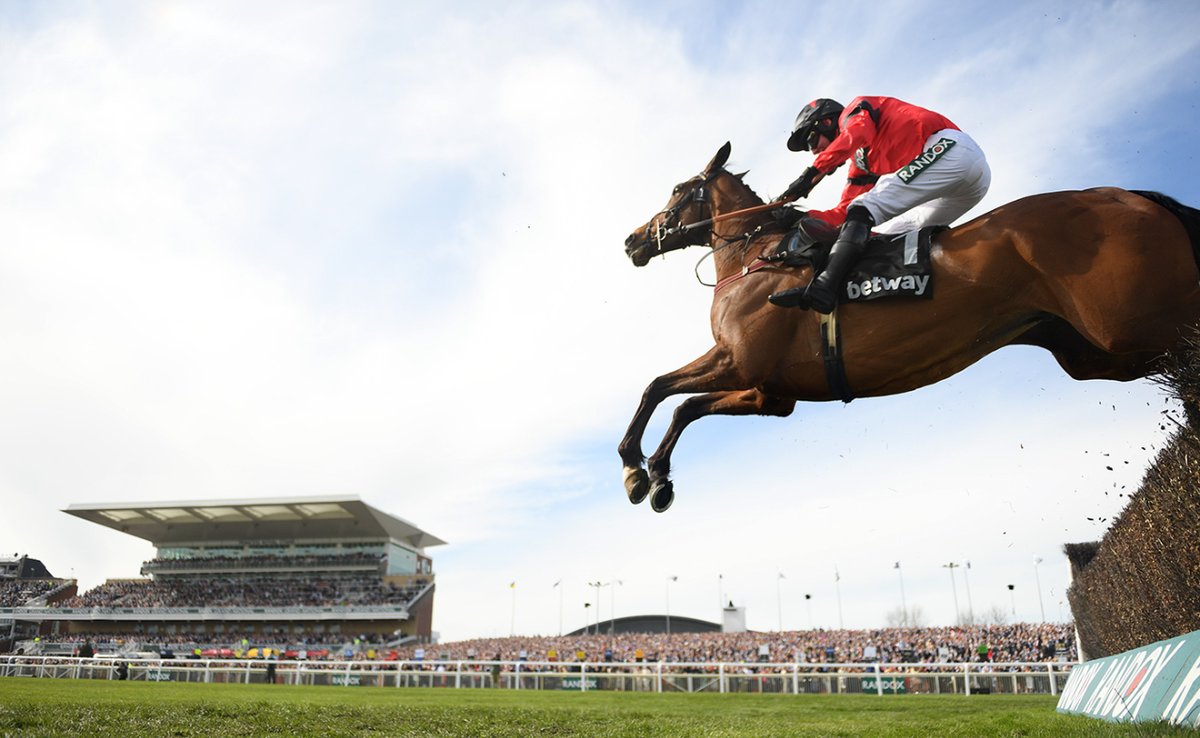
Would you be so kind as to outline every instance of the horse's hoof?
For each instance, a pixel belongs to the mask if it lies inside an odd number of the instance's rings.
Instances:
[[[630,503],[638,504],[645,500],[649,492],[650,488],[648,474],[644,469],[625,467],[624,483]]]
[[[656,512],[661,513],[666,511],[670,507],[674,500],[673,482],[664,479],[655,482],[650,491],[650,498],[651,508]]]

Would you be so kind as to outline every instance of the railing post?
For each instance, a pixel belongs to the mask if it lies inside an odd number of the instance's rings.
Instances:
[[[964,684],[964,691],[965,695],[969,696],[971,695],[970,682],[970,662],[963,662]]]
[[[877,696],[883,696],[883,679],[882,662],[878,662],[876,666]]]
[[[581,663],[580,680],[580,686],[581,692],[587,692],[587,661]]]
[[[456,662],[455,689],[461,689],[461,680],[463,663],[460,659],[460,661]]]
[[[799,667],[799,662],[793,664],[793,694],[799,694],[799,679],[798,675]]]
[[[1049,681],[1050,693],[1053,697],[1057,695],[1056,681],[1053,666],[1053,662],[1048,662],[1046,663]]]
[[[657,665],[657,687],[656,691],[659,693],[663,693],[663,661],[660,660]]]
[[[718,674],[719,678],[719,693],[723,694],[727,691],[726,687],[725,668],[724,662],[720,662]]]

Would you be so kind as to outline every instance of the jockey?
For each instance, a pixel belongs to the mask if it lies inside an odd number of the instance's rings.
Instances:
[[[878,233],[900,233],[931,225],[948,225],[983,199],[990,185],[991,173],[983,153],[974,140],[941,114],[889,97],[856,97],[847,108],[830,99],[814,99],[798,115],[786,146],[792,151],[810,151],[816,155],[811,165],[778,197],[781,202],[806,197],[818,181],[851,159],[847,182],[838,206],[824,211],[810,211],[806,214],[841,230],[831,250],[825,270],[808,285],[771,294],[768,301],[778,306],[811,308],[827,315],[835,308],[844,276],[861,255],[873,227],[881,223]]]

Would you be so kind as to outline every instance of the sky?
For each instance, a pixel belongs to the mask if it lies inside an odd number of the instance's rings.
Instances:
[[[765,197],[782,191],[811,160],[784,147],[794,116],[811,98],[892,95],[944,113],[981,143],[994,173],[991,191],[966,219],[1028,194],[1105,185],[1157,190],[1199,205],[1200,6],[1193,2],[575,2],[43,2],[0,3],[0,551],[26,553],[88,590],[108,578],[136,576],[150,544],[60,512],[71,504],[352,494],[449,542],[430,550],[438,582],[433,626],[443,640],[567,632],[599,619],[656,613],[716,620],[731,601],[754,630],[882,626],[901,604],[920,610],[925,625],[953,624],[961,611],[1023,621],[1070,620],[1063,543],[1099,540],[1171,433],[1174,402],[1154,383],[1072,382],[1042,350],[1008,347],[937,385],[896,397],[800,405],[790,418],[706,418],[688,428],[674,455],[675,505],[663,515],[626,501],[617,447],[646,384],[710,348],[706,249],[677,251],[636,270],[623,254],[623,239],[664,205],[674,184],[695,175],[726,140],[734,146],[729,166]],[[647,451],[657,443],[675,401],[662,406],[646,434]],[[841,186],[823,182],[807,202],[831,206]]]

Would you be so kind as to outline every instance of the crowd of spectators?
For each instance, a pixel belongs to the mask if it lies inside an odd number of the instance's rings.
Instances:
[[[0,579],[0,607],[19,607],[30,603],[30,601],[44,596],[63,584],[61,580],[45,579]]]
[[[184,655],[197,649],[223,648],[228,649],[270,648],[282,650],[290,648],[329,649],[337,648],[340,655],[346,645],[359,649],[377,648],[386,644],[392,635],[382,632],[372,632],[345,634],[338,632],[296,632],[290,628],[268,630],[259,629],[254,632],[229,631],[220,633],[198,632],[163,633],[140,631],[116,634],[97,631],[83,631],[39,636],[39,643],[46,645],[80,645],[90,642],[98,651],[153,650],[172,650]]]
[[[552,637],[481,639],[426,646],[407,646],[399,650],[400,659],[413,659],[417,649],[424,649],[425,658],[549,661],[575,661],[581,652],[588,661],[635,662],[641,660],[692,663],[722,662],[829,663],[855,663],[867,661],[914,663],[959,663],[969,661],[1030,662],[1077,659],[1072,624],[1019,624],[1008,625],[768,632],[591,635]]]
[[[310,569],[373,566],[381,566],[386,560],[386,554],[365,552],[291,556],[267,554],[234,557],[225,555],[182,558],[157,558],[144,562],[141,570],[143,574],[152,572],[186,570],[207,570],[224,569],[233,570],[278,568],[283,569]]]
[[[146,608],[171,607],[209,607],[264,606],[287,607],[308,606],[405,605],[427,584],[422,580],[401,586],[385,582],[376,577],[344,576],[319,579],[245,576],[241,577],[177,577],[154,580],[115,580],[104,583],[83,594],[59,602],[54,606],[70,608],[113,607]]]
[[[1018,624],[1011,625],[768,632],[586,635],[554,637],[518,637],[390,647],[386,645],[393,636],[385,633],[297,633],[293,630],[247,633],[134,633],[117,636],[100,633],[78,633],[44,637],[43,643],[76,644],[91,642],[101,651],[133,647],[174,650],[179,656],[220,648],[237,657],[255,647],[293,653],[307,649],[307,658],[352,660],[557,662],[670,663],[706,665],[721,663],[827,664],[868,663],[987,663],[1077,661],[1072,624]]]

